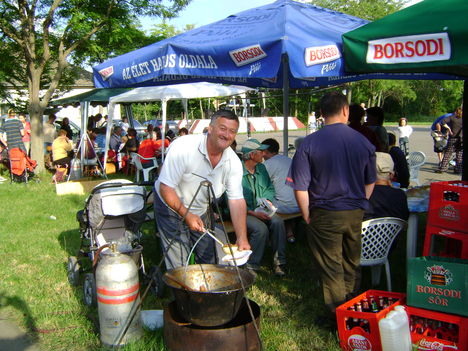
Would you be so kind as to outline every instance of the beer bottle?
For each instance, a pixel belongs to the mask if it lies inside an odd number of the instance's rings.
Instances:
[[[415,327],[414,326],[415,331],[417,334],[421,334],[421,336],[424,332],[424,328],[423,321],[422,319],[418,319],[416,322]]]
[[[354,328],[354,327],[358,325],[358,319],[354,317],[353,318],[348,320],[348,330],[350,330]],[[348,308],[350,311],[354,311],[356,310],[354,305],[353,305]]]
[[[365,332],[370,333],[370,328],[369,321],[366,319],[361,319],[360,327],[361,325],[361,327]]]
[[[370,308],[368,299],[366,298],[365,297],[362,301],[362,306],[363,312],[370,312]]]
[[[373,296],[370,296],[370,302],[371,312],[376,313],[380,310],[379,309],[375,300]]]
[[[450,323],[448,325],[448,341],[452,341],[456,343],[458,343],[459,333],[457,325]]]
[[[382,310],[386,308],[384,298],[383,296],[379,296],[379,306],[380,310]]]
[[[359,302],[355,304],[355,310],[358,312],[363,312],[362,306],[360,302]]]
[[[423,334],[424,336],[433,337],[434,335],[434,331],[432,327],[432,320],[426,318],[424,322],[424,330]]]

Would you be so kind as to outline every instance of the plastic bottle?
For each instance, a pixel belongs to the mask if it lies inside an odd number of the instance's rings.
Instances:
[[[410,322],[404,306],[400,305],[397,306],[393,309],[401,314],[401,318],[405,321],[405,325],[403,328],[403,332],[405,333],[407,340],[407,344],[409,348],[409,350],[412,350],[412,345],[410,327]]]
[[[380,337],[383,351],[411,351],[412,349],[409,326],[408,318],[402,305],[403,309],[393,310],[384,318],[379,321],[379,325]]]

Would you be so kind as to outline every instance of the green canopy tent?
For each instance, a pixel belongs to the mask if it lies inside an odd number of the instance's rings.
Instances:
[[[468,12],[468,0],[426,0],[358,28],[343,35],[344,55],[347,71],[357,73],[398,73],[427,73],[432,72],[452,74],[468,78],[468,27],[466,23]],[[468,180],[468,165],[464,161],[462,179]],[[463,101],[468,102],[468,83],[465,79]],[[464,137],[467,133],[468,124],[464,117],[463,130]],[[463,103],[463,116],[466,116],[466,103]],[[467,143],[464,141],[464,156],[467,151]]]
[[[49,104],[53,106],[73,106],[77,107],[80,106],[81,114],[81,135],[79,145],[83,145],[86,149],[87,144],[84,140],[86,136],[86,132],[88,121],[88,114],[90,105],[94,106],[101,105],[105,106],[109,103],[109,99],[112,97],[133,90],[128,88],[114,88],[110,89],[93,89],[83,93],[68,97],[52,100]],[[80,167],[83,167],[85,151],[81,153]]]

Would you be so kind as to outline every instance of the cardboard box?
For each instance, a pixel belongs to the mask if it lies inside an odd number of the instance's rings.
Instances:
[[[468,260],[438,257],[422,257],[410,258],[408,262],[407,304],[411,306],[461,315],[468,316]]]
[[[56,191],[57,195],[63,195],[72,194],[83,195],[91,192],[94,187],[103,182],[107,179],[91,180],[89,179],[84,179],[77,181],[72,181],[60,183],[56,183]]]

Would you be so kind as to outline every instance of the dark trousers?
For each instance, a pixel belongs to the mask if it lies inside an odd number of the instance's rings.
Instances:
[[[455,172],[460,174],[462,170],[463,152],[463,146],[462,141],[460,137],[453,138],[449,137],[448,141],[440,167],[440,171],[447,171],[449,163],[453,153],[456,152],[456,161]]]
[[[194,249],[195,257],[195,262],[200,264],[215,263],[216,258],[215,253],[214,241],[210,236],[206,235],[200,239],[203,233],[191,231],[179,215],[167,207],[161,200],[156,191],[154,191],[154,211],[156,223],[159,231],[163,251],[165,258],[166,268],[169,269],[185,266],[191,250],[193,246],[197,243]],[[205,216],[201,216],[205,223]]]
[[[324,302],[331,311],[335,312],[336,307],[345,302],[348,294],[353,293],[357,290],[358,278],[361,253],[361,232],[362,220],[364,211],[360,209],[340,211],[331,211],[318,208],[315,208],[310,211],[310,219],[309,230],[307,234],[309,245],[313,256],[320,269],[320,273],[323,290]]]

